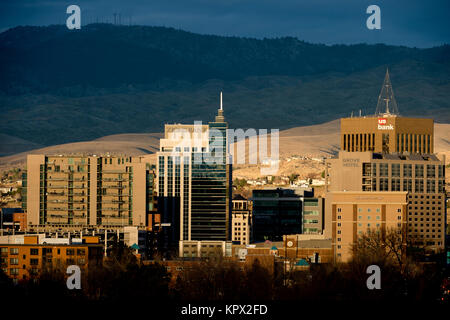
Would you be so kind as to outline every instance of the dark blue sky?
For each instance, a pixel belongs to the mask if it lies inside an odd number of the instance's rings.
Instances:
[[[114,12],[120,13],[122,24],[128,24],[131,16],[132,24],[167,26],[204,34],[230,35],[262,38],[267,37],[293,36],[309,42],[330,44],[343,43],[381,43],[422,47],[430,47],[450,42],[450,0],[442,0],[294,0],[117,0],[75,0],[71,1],[51,0],[0,0],[0,31],[19,25],[44,25],[65,23],[67,6],[73,4],[81,6],[83,24],[99,21],[113,21]],[[373,3],[381,7],[381,30],[367,30],[366,25],[366,8]]]

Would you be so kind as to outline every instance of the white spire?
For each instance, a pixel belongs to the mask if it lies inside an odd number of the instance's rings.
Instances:
[[[220,110],[223,110],[223,106],[222,95],[222,90],[220,93]]]

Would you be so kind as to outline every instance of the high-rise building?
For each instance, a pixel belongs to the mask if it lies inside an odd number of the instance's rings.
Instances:
[[[368,152],[341,152],[338,158],[329,160],[330,167],[329,178],[331,183],[328,189],[332,192],[344,191],[349,192],[408,192],[407,235],[410,241],[419,246],[424,246],[433,249],[443,249],[445,237],[445,172],[444,159],[439,159],[436,155],[414,154],[388,154]]]
[[[341,193],[366,193],[368,198],[376,194],[383,199],[383,204],[374,201],[376,205],[391,205],[391,200],[388,195],[407,192],[406,222],[405,235],[409,242],[431,251],[438,252],[444,248],[446,219],[445,212],[445,158],[440,158],[434,154],[433,133],[434,124],[432,119],[403,118],[399,115],[388,73],[386,75],[379,98],[376,115],[368,117],[356,117],[341,119],[341,150],[336,158],[328,160],[326,178],[327,198],[326,210],[327,216],[325,229],[330,236],[332,232],[334,245],[338,245],[335,229],[337,221],[331,218],[333,204],[331,200]],[[354,204],[359,206],[360,202],[356,196]],[[347,257],[345,252],[340,254]],[[360,200],[365,197],[360,195]]]
[[[215,121],[204,124],[185,125],[179,124],[165,125],[165,136],[160,141],[160,150],[157,154],[158,198],[159,211],[162,219],[163,232],[166,236],[166,241],[173,243],[181,240],[186,241],[197,240],[226,241],[230,239],[232,181],[231,177],[232,171],[231,164],[227,164],[227,127],[223,114],[222,102]]]
[[[341,118],[341,134],[340,145],[342,151],[355,152],[364,152],[369,151],[381,153],[419,153],[432,154],[434,151],[433,143],[434,135],[434,123],[432,119],[418,118],[408,118],[399,116],[397,105],[393,93],[388,71],[387,72],[378,101],[377,110],[376,114],[371,116],[364,116],[345,118]]]
[[[150,224],[154,223],[156,213],[154,189],[154,173],[148,156],[133,157],[111,156],[59,155],[61,156],[28,155],[27,159],[26,192],[26,206],[28,227],[48,231],[52,229],[69,228],[76,230],[81,228],[101,226],[107,228],[115,228],[127,226],[136,226],[144,230]]]

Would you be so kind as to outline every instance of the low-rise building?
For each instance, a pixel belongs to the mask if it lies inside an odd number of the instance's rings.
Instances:
[[[238,194],[233,197],[232,203],[233,202],[232,214],[231,239],[233,243],[244,244],[249,244],[251,240],[252,220],[252,215],[251,202],[241,195]]]
[[[385,233],[390,230],[397,231],[405,242],[406,237],[408,194],[407,192],[343,192],[332,192],[326,195],[330,206],[333,257],[335,262],[347,262],[351,260],[353,253],[353,246],[357,243],[358,237],[368,233],[368,231]]]
[[[188,258],[206,258],[210,256],[218,255],[222,255],[224,257],[232,257],[232,243],[229,241],[197,240],[180,240],[179,243],[179,257]]]
[[[39,275],[43,270],[48,269],[65,268],[70,265],[78,265],[80,269],[85,270],[89,264],[99,264],[103,258],[103,247],[99,244],[88,244],[84,243],[74,244],[39,244],[37,235],[25,237],[24,243],[18,244],[16,243],[0,244],[0,264],[2,271],[16,282],[39,277]]]

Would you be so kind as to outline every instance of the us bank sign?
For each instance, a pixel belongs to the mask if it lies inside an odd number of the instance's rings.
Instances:
[[[387,119],[385,118],[378,118],[378,130],[394,130],[394,126],[391,124],[387,125]]]

